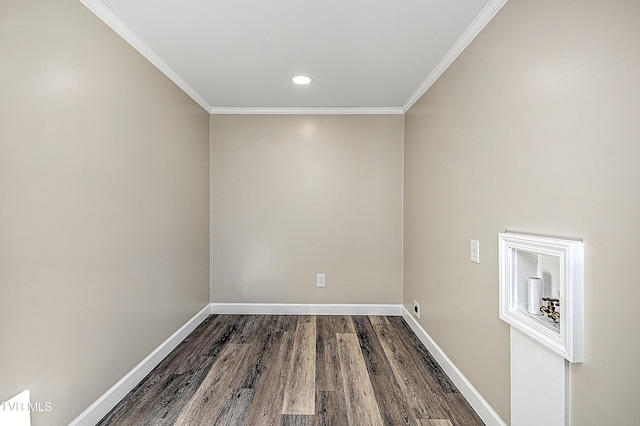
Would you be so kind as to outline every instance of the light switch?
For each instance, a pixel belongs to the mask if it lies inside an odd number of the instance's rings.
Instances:
[[[470,245],[470,259],[472,262],[479,263],[479,241],[477,240],[471,240]]]

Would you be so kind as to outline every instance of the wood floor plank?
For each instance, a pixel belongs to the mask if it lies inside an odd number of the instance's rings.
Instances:
[[[162,372],[154,370],[115,407],[97,424],[101,426],[114,425],[136,426],[146,424],[152,424],[159,417],[167,416],[172,417],[177,414],[172,410],[180,409],[188,400],[204,377],[215,360],[215,358],[201,357],[195,367],[184,373],[177,374],[171,373],[166,373],[167,369]],[[168,411],[162,413],[158,411],[168,406]],[[179,358],[174,359],[179,362]]]
[[[218,354],[228,342],[233,334],[241,327],[243,322],[246,321],[246,316],[234,315],[219,315],[210,325],[207,329],[206,333],[190,351],[180,351],[183,355],[179,362],[175,361],[171,371],[177,374],[183,373],[193,368],[193,365],[197,365],[197,359],[204,356],[209,357],[216,358]]]
[[[155,403],[158,397],[167,385],[168,380],[172,379],[171,375],[165,374],[153,374],[142,382],[133,390],[117,405],[98,422],[97,426],[102,426],[118,424],[126,425],[141,424],[148,411]]]
[[[407,350],[410,357],[414,362],[420,373],[426,380],[429,385],[429,389],[435,393],[457,393],[458,391],[449,378],[408,325],[402,317],[389,317],[389,320],[399,338]]]
[[[355,333],[356,331],[353,323],[352,316],[340,315],[332,315],[324,317],[328,319],[329,325],[331,329],[335,333]]]
[[[357,337],[353,334],[349,333],[337,333],[337,340],[339,355],[343,377],[343,383],[349,424],[354,425],[366,425],[371,426],[383,424],[364,360]]]
[[[254,389],[240,389],[231,391],[229,396],[225,399],[230,403],[224,405],[216,422],[211,424],[222,425],[245,425],[247,416],[253,399],[254,393]]]
[[[381,374],[377,374],[369,376],[382,420],[385,425],[402,425],[417,424],[417,418],[413,413],[412,407],[393,375]]]
[[[421,423],[422,425],[427,426],[453,426],[450,420],[446,419],[428,419]]]
[[[346,403],[343,390],[339,391],[316,391],[316,410],[314,422],[315,426],[328,426],[345,424],[348,417]]]
[[[297,327],[298,319],[298,315],[276,315],[277,319],[276,324],[277,328],[276,331],[281,332],[288,332],[293,333]]]
[[[281,420],[281,426],[307,426],[313,424],[313,415],[301,415],[287,414],[283,414]]]
[[[256,383],[254,397],[247,418],[247,425],[278,425],[281,423],[282,407],[284,396],[284,379],[287,375],[287,371],[293,346],[293,337],[291,332],[280,332],[274,334],[272,337],[275,341],[273,346],[276,350],[270,352],[265,360],[266,367]]]
[[[171,381],[159,396],[159,397],[147,412],[142,422],[136,423],[132,425],[151,426],[155,426],[161,424],[174,424],[181,411],[185,404],[189,401],[196,389],[197,385],[193,386],[193,382],[200,383],[204,374],[204,368],[201,375],[196,368],[195,372],[189,372],[175,375],[175,380]],[[120,422],[115,424],[120,426]]]
[[[329,320],[329,316],[318,316],[316,320],[316,334],[317,338],[316,345],[316,390],[329,390],[333,391],[342,387],[342,383],[336,386],[337,379],[340,378],[339,373],[335,370],[339,369],[339,362],[337,356],[337,345],[335,335],[330,326]]]
[[[186,352],[192,354],[196,352],[198,348],[205,344],[211,337],[214,330],[219,329],[226,321],[225,316],[215,315],[211,315],[193,331],[164,359],[156,367],[152,373],[160,375],[174,373],[177,371],[177,366],[180,362],[179,359],[183,359]]]
[[[336,336],[337,333],[356,333],[350,316],[317,316],[316,321],[316,390],[331,391],[343,390],[342,380],[338,355]]]
[[[283,329],[283,322],[278,316],[272,315],[260,315],[259,326],[254,329],[255,331],[253,338],[248,342],[252,345],[251,357],[248,361],[250,368],[246,376],[238,375],[232,384],[235,388],[242,389],[254,389],[268,365],[268,361],[278,349],[277,344],[279,341],[278,337]]]
[[[392,374],[392,372],[379,342],[375,331],[370,321],[368,316],[354,316],[352,318],[363,356],[368,370],[370,374]]]
[[[238,329],[236,333],[232,337],[230,341],[231,343],[240,344],[244,344],[253,342],[257,334],[259,334],[264,328],[264,321],[267,316],[261,315],[248,315],[242,327]]]
[[[379,409],[383,423],[387,425],[417,424],[417,417],[414,415],[413,404],[410,404],[403,389],[399,384],[393,374],[375,374],[369,370],[369,376]],[[386,356],[380,356],[377,361],[379,364],[383,363],[387,363],[386,369],[393,371]],[[380,317],[375,317],[374,322],[381,324],[389,323],[379,319]],[[375,330],[379,326],[373,326]]]
[[[282,414],[315,415],[315,401],[316,329],[316,320],[315,316],[299,316],[298,320],[287,378],[285,385],[284,399],[282,410]]]
[[[463,396],[459,393],[442,393],[435,396],[441,408],[441,410],[447,413],[449,418],[454,426],[483,426],[484,424],[477,414]]]
[[[372,325],[384,325],[389,324],[389,321],[386,316],[380,316],[368,315],[369,319]]]
[[[220,396],[229,394],[230,385],[248,351],[248,345],[244,344],[233,344],[229,343],[224,348],[204,379],[178,417],[177,423],[181,425],[203,425],[212,424],[219,416],[224,405],[219,403],[211,403],[222,398]]]
[[[246,320],[236,316],[229,316],[211,315],[198,327],[173,351],[104,418],[100,424],[105,425],[112,424],[116,425],[127,424],[135,425],[148,424],[157,424],[158,419],[175,419],[184,405],[196,390],[217,358],[217,351],[224,346],[237,320]],[[166,405],[169,408],[162,411]],[[129,418],[130,422],[122,419]]]
[[[392,326],[388,325],[375,325],[375,329],[384,352],[388,360],[396,380],[402,390],[403,395],[402,400],[407,401],[410,405],[410,409],[413,415],[416,419],[439,419],[448,418],[447,413],[442,411],[441,406],[438,401],[434,399],[434,394],[430,391],[429,386],[424,376],[420,374],[408,351],[399,339]]]

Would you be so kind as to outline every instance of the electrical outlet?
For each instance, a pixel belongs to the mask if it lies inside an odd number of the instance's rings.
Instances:
[[[414,301],[414,312],[413,312],[415,316],[419,319],[420,319],[420,305],[415,299]]]
[[[472,262],[479,263],[479,241],[477,240],[471,240],[470,245],[470,259]]]
[[[326,279],[325,274],[317,274],[317,279],[316,284],[318,288],[322,288],[326,287]]]

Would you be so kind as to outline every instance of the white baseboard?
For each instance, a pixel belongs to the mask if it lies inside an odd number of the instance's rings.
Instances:
[[[401,314],[410,327],[455,385],[483,421],[488,426],[506,426],[506,424],[456,366],[452,362],[442,350],[416,320],[412,314],[404,306]]]
[[[199,325],[210,315],[211,310],[211,306],[207,305],[172,335],[161,344],[126,375],[106,392],[97,400],[75,419],[71,422],[69,426],[92,426],[96,424],[128,394],[150,372]]]
[[[397,316],[402,315],[402,305],[386,304],[298,304],[244,303],[211,303],[211,314],[254,314],[291,315],[374,315]]]

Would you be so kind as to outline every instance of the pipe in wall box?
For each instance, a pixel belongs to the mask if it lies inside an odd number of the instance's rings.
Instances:
[[[542,306],[542,297],[543,279],[536,277],[529,277],[527,286],[528,290],[528,313],[536,315],[541,315],[540,307]]]

